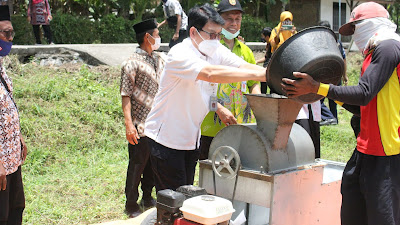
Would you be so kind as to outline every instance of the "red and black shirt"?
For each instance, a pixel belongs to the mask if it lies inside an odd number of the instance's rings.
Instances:
[[[385,40],[380,43],[366,55],[362,66],[361,77],[357,86],[353,86],[347,87],[330,85],[327,97],[343,102],[346,104],[360,106],[361,122],[360,126],[361,130],[357,139],[357,150],[365,154],[379,156],[387,156],[400,154],[400,67],[400,42],[393,40]]]

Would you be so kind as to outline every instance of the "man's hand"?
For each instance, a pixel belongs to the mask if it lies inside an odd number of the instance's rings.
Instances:
[[[26,159],[27,155],[27,147],[25,143],[23,138],[22,137],[21,135],[21,143],[22,147],[21,145],[22,151],[22,160],[23,162],[21,163],[24,163]]]
[[[348,78],[346,74],[343,76],[343,82],[346,87],[348,83]]]
[[[245,40],[244,37],[240,36],[238,36],[237,39],[241,42],[245,44]]]
[[[222,105],[218,103],[218,108],[216,112],[219,117],[223,123],[227,126],[235,124],[237,124],[237,120],[236,119],[233,115],[231,111],[230,111],[226,108],[222,106]]]
[[[289,98],[292,98],[311,93],[317,93],[319,88],[319,82],[315,81],[312,77],[305,73],[295,72],[293,74],[296,78],[300,78],[302,79],[294,80],[286,78],[283,78],[281,83],[282,89],[286,94]]]
[[[134,128],[136,127],[132,125],[128,127],[127,125],[126,130],[126,139],[127,139],[129,143],[133,145],[138,144],[138,139],[140,139],[140,135],[139,137],[138,132],[136,128]]]
[[[172,40],[176,41],[179,37],[179,31],[178,33],[176,32],[175,32],[172,38]]]
[[[48,17],[49,21],[53,19],[52,15],[49,15]]]
[[[4,167],[0,161],[0,191],[4,191],[5,190],[7,185],[6,172]]]

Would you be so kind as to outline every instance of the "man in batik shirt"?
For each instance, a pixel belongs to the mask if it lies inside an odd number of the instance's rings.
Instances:
[[[145,208],[154,206],[154,201],[151,195],[154,184],[153,172],[149,158],[150,150],[148,146],[147,138],[144,134],[144,123],[153,103],[153,99],[157,91],[160,78],[160,74],[164,67],[164,60],[160,57],[160,53],[153,52],[159,48],[161,41],[157,27],[157,23],[153,18],[136,24],[133,27],[136,33],[136,38],[140,47],[137,48],[135,53],[126,61],[122,64],[121,81],[121,86],[122,106],[124,114],[126,130],[126,137],[128,141],[129,159],[125,191],[126,199],[125,212],[132,218],[141,214],[140,208],[137,202],[139,194],[138,188],[140,182],[143,193],[141,203]]]
[[[14,35],[15,34],[10,19],[9,6],[0,6],[0,90],[0,165],[0,224],[21,224],[23,211],[25,207],[25,202],[23,186],[21,174],[21,165],[25,160],[27,152],[27,148],[22,137],[21,133],[19,117],[17,107],[13,98],[13,87],[11,79],[7,75],[3,63],[3,58],[10,52]]]

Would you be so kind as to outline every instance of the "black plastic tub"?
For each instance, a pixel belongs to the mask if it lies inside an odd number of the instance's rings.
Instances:
[[[316,80],[323,83],[327,83],[338,84],[344,71],[344,62],[338,47],[336,36],[332,30],[328,28],[319,26],[305,29],[294,35],[288,39],[274,52],[268,65],[267,76],[267,82],[272,91],[281,95],[285,95],[281,87],[282,78],[298,79],[293,76],[293,72],[303,72],[309,74]],[[303,103],[310,103],[318,100],[322,98],[322,96],[315,94],[306,94],[295,99]]]

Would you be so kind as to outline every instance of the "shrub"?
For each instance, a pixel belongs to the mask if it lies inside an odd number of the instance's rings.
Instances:
[[[125,19],[121,17],[117,17],[112,14],[107,15],[98,21],[95,21],[85,17],[57,12],[51,22],[51,28],[54,42],[60,44],[80,44],[103,43],[135,43],[136,41],[135,33],[132,27],[135,21]],[[244,37],[246,41],[259,41],[262,28],[266,26],[274,27],[276,24],[266,23],[263,19],[255,18],[245,15],[243,17],[240,35]],[[16,36],[14,40],[14,44],[24,45],[33,44],[35,43],[32,27],[27,21],[25,16],[19,15],[15,15],[12,17],[14,29],[16,30]],[[163,43],[168,43],[172,37],[175,30],[170,28],[166,25],[160,28],[160,34]],[[164,21],[164,17],[161,16],[156,18],[158,22]],[[146,16],[149,18],[152,16]]]
[[[30,44],[34,44],[35,40],[32,27],[28,21],[27,22],[27,17],[22,15],[13,15],[11,19],[12,21],[13,26],[16,33],[15,38],[14,36],[13,44],[26,44],[24,45]]]
[[[271,23],[266,23],[263,19],[257,18],[252,17],[247,15],[243,15],[241,26],[241,30],[240,35],[245,38],[246,42],[255,42],[259,41],[261,36],[261,32],[264,27],[268,26],[272,28],[277,26]]]
[[[132,22],[121,17],[117,17],[113,14],[109,14],[101,19],[98,23],[98,29],[101,39],[101,43],[131,43],[136,40],[135,39],[135,34],[133,28],[132,29],[133,22]]]
[[[94,22],[87,18],[66,14],[58,13],[54,15],[54,18],[51,23],[51,29],[53,34],[53,38],[55,43],[64,44],[89,44],[95,42],[99,39],[99,33],[98,33]]]

